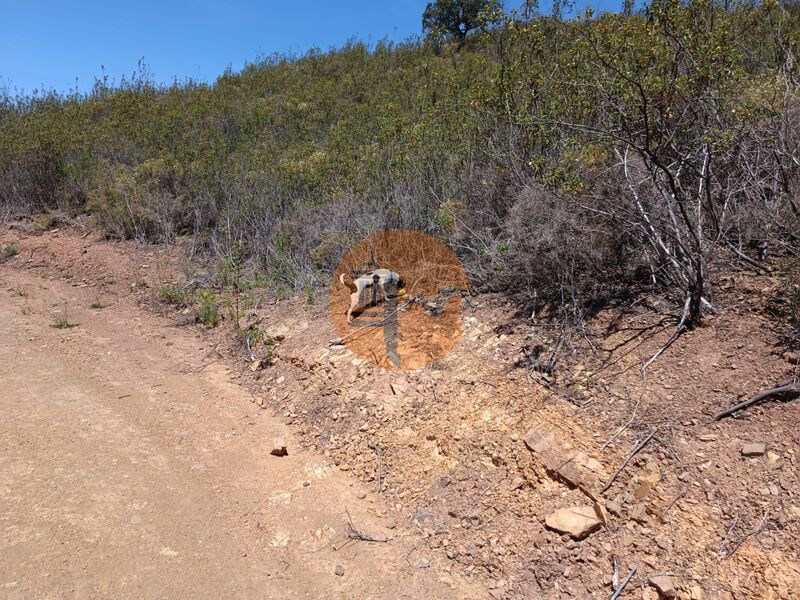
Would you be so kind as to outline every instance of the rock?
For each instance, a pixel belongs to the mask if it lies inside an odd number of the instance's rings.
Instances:
[[[766,451],[766,447],[764,443],[747,443],[742,447],[741,454],[747,457],[755,457],[764,455]]]
[[[356,498],[359,499],[365,499],[366,497],[366,493],[363,492],[359,492],[356,494]]]
[[[703,434],[698,437],[699,440],[705,442],[712,442],[717,440],[718,439],[717,435],[713,434]]]
[[[659,596],[658,592],[651,588],[645,588],[642,592],[642,597],[641,595],[642,600],[659,600]]]
[[[605,479],[607,479],[608,475],[603,466],[599,461],[589,456],[584,452],[578,452],[574,457],[574,462],[580,467]]]
[[[606,503],[606,508],[608,511],[616,516],[620,516],[622,512],[622,506],[618,500],[614,499],[615,500],[608,500]]]
[[[559,477],[565,482],[573,487],[578,487],[583,481],[581,473],[577,466],[573,463],[569,462],[562,465],[556,472]]]
[[[605,506],[597,502],[593,502],[593,507],[595,512],[595,516],[601,521],[603,525],[607,525],[610,521],[610,516],[608,511]]]
[[[658,575],[649,579],[649,583],[658,591],[660,595],[666,598],[673,598],[677,592],[674,579],[672,576],[664,575]]]
[[[535,427],[528,431],[522,438],[527,448],[539,458],[545,468],[558,478],[563,480],[573,487],[578,487],[583,481],[582,475],[578,467],[566,454],[558,443],[554,432],[543,427]]]
[[[283,438],[275,438],[273,442],[273,447],[269,454],[280,457],[288,455],[286,443]]]
[[[689,590],[689,594],[690,600],[703,600],[704,596],[702,588],[697,585],[693,585]]]
[[[335,566],[335,570],[334,572],[336,576],[343,576],[345,572],[344,568],[342,565],[338,564]]]
[[[650,520],[645,507],[641,504],[637,504],[630,508],[628,515],[631,519],[644,525],[648,524]]]
[[[555,446],[555,433],[542,427],[537,427],[528,431],[523,437],[523,441],[530,451],[544,455],[554,450]]]
[[[308,480],[304,480],[303,482],[303,486],[306,487],[310,486],[311,484],[312,483]]]
[[[576,507],[562,509],[548,515],[545,519],[545,523],[549,528],[562,533],[566,533],[577,539],[581,539],[602,527],[602,522],[596,513],[594,507],[590,506],[578,506]]]
[[[385,522],[385,527],[388,529],[392,530],[396,528],[397,526],[397,522],[395,519],[391,518]]]
[[[525,480],[519,477],[517,477],[512,480],[511,485],[511,491],[515,491],[522,488],[525,484]]]
[[[646,467],[636,475],[633,486],[633,496],[638,500],[645,499],[657,486],[661,479],[661,475],[657,465],[653,463],[649,463]]]
[[[534,547],[538,548],[542,548],[547,545],[548,538],[544,533],[540,533],[534,537],[533,541]]]
[[[417,567],[421,569],[425,569],[430,568],[430,562],[426,560],[422,560],[418,563]]]

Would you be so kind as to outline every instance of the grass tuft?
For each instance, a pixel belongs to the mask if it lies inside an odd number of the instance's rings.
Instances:
[[[54,321],[51,325],[53,328],[62,330],[71,328],[78,327],[79,324],[69,322],[67,318],[64,316],[62,317],[56,317]]]

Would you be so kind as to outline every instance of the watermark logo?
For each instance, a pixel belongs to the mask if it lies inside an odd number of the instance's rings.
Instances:
[[[445,244],[421,232],[406,230],[393,229],[380,232],[355,244],[345,256],[335,272],[329,297],[329,309],[333,323],[342,341],[358,356],[379,366],[392,369],[414,369],[423,368],[443,358],[458,342],[463,332],[460,312],[462,295],[468,291],[468,280],[462,263]]]

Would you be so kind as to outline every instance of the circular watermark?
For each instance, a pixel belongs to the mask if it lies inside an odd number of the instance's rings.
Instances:
[[[461,297],[468,289],[467,275],[461,262],[445,244],[426,234],[413,230],[390,229],[375,234],[355,244],[345,256],[335,271],[329,296],[329,310],[334,325],[342,341],[358,357],[382,367],[392,369],[414,369],[423,368],[441,359],[457,344],[463,332],[461,317]]]

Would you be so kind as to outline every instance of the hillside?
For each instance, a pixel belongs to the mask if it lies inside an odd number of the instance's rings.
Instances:
[[[633,15],[604,14],[567,20],[513,15],[486,33],[470,36],[465,45],[437,47],[420,41],[370,46],[355,41],[343,48],[299,57],[273,57],[221,76],[213,85],[180,82],[164,87],[151,83],[146,68],[116,84],[100,79],[90,94],[5,97],[0,105],[0,199],[6,220],[31,212],[56,211],[66,218],[88,212],[106,236],[171,243],[179,236],[192,236],[191,254],[246,261],[255,275],[291,292],[321,285],[353,242],[384,228],[407,228],[430,233],[448,243],[464,262],[474,287],[513,295],[530,308],[556,303],[573,319],[636,288],[649,287],[665,292],[681,306],[689,294],[689,326],[694,326],[708,309],[713,285],[706,275],[718,260],[743,262],[797,245],[798,116],[796,60],[800,15],[793,5],[660,1]]]

